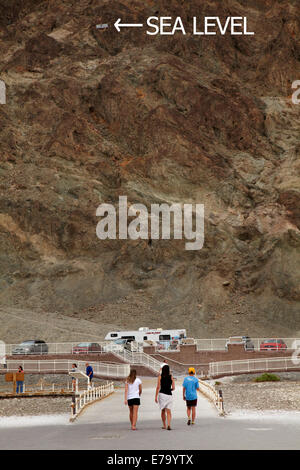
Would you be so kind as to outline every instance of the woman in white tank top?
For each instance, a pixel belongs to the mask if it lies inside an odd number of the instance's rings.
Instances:
[[[132,369],[130,373],[126,380],[125,385],[125,405],[128,405],[129,409],[129,417],[131,424],[131,429],[136,431],[136,424],[138,416],[138,408],[140,404],[140,397],[142,393],[142,383],[140,379],[136,377],[136,370]]]

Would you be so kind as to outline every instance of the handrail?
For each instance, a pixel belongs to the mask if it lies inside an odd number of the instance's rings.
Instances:
[[[209,363],[209,377],[215,377],[229,375],[266,371],[287,370],[299,370],[299,365],[293,356],[289,357],[285,357],[273,358],[264,358],[244,360],[225,361],[213,362]]]
[[[199,381],[199,388],[201,392],[202,393],[212,402],[219,412],[219,414],[223,416],[225,415],[223,398],[222,393],[221,391],[216,390],[216,388],[211,384],[202,380],[198,379]]]
[[[35,345],[33,350],[25,351],[22,353],[23,346],[21,349],[20,344],[5,344],[5,352],[7,356],[22,354],[26,355],[61,354],[101,354],[123,350],[123,345],[116,344],[110,341],[98,341],[92,342],[98,345],[88,348],[84,346],[79,347],[79,344],[87,343],[93,343],[90,341],[76,341],[76,342],[46,343],[39,345]]]
[[[111,381],[110,383],[96,387],[91,388],[82,392],[78,394],[74,394],[72,398],[71,410],[71,414],[70,421],[74,421],[84,408],[91,403],[99,400],[109,395],[114,392],[114,385]]]
[[[208,338],[194,339],[197,351],[226,351],[226,343],[233,344],[229,342],[229,337],[227,338]],[[300,338],[290,338],[274,336],[268,336],[270,337],[258,338],[250,338],[248,345],[248,350],[251,350],[251,346],[250,342],[252,343],[255,351],[264,350],[262,343],[271,339],[276,340],[282,340],[285,344],[287,349],[297,349],[300,345]],[[278,346],[274,347],[273,351],[283,351],[282,346],[278,342]],[[239,344],[244,344],[243,342]]]
[[[74,349],[81,343],[92,343],[91,339],[86,341],[63,342],[59,343],[47,343],[48,352],[46,353],[44,349],[45,346],[40,345],[40,350],[36,350],[33,354],[72,354]],[[218,350],[222,351],[226,350],[226,344],[230,338],[201,338],[199,339],[194,339],[194,343],[198,351]],[[300,338],[289,338],[274,336],[270,336],[267,338],[250,338],[254,346],[254,350],[260,350],[261,343],[271,338],[277,340],[282,338],[288,349],[297,349],[300,345]],[[95,353],[97,354],[122,351],[125,345],[117,344],[112,341],[102,339],[93,341],[99,345],[98,350],[93,351],[89,350],[88,353],[91,354]],[[20,344],[5,344],[6,355],[10,356],[20,345]],[[143,351],[143,345],[135,342],[131,343],[133,348],[141,352]],[[156,349],[156,352],[164,351],[173,352],[177,352],[181,349],[176,348],[175,350],[169,349]],[[281,351],[280,346],[278,346],[278,350]]]
[[[19,366],[21,365],[25,372],[52,373],[68,373],[71,369],[75,361],[79,370],[85,371],[86,365],[85,361],[77,361],[66,359],[59,359],[57,360],[8,360],[6,371],[17,371]],[[97,362],[89,362],[93,369],[95,376],[125,378],[130,374],[130,364],[112,364]]]
[[[128,351],[125,349],[121,352],[114,353],[114,354],[127,361],[132,364],[140,364],[145,366],[151,369],[156,372],[159,372],[161,368],[161,363],[149,355],[143,352],[136,352]]]
[[[155,353],[156,357],[157,356],[159,355],[163,360],[166,359],[168,361],[170,361],[175,363],[181,366],[189,367],[189,364],[180,362],[172,358],[164,356],[162,353]],[[194,363],[193,361],[193,367],[200,366],[207,366],[207,363]],[[170,352],[168,351],[167,351],[165,352]]]

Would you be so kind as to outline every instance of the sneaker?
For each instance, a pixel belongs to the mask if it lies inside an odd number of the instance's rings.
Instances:
[[[193,425],[196,423],[193,421],[190,423]]]
[[[191,423],[191,420],[189,418],[187,424],[188,425],[192,424]]]

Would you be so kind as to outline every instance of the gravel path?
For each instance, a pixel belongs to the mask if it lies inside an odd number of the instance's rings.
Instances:
[[[221,379],[217,382],[222,382],[219,386],[223,392],[225,409],[227,413],[245,410],[265,411],[269,410],[296,411],[300,411],[300,373],[277,373],[281,380],[278,382],[261,382],[257,383],[253,380],[260,375],[246,375],[238,377],[229,377]]]

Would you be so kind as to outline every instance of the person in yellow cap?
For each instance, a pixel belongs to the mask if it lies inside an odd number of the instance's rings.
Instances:
[[[188,421],[187,424],[189,425],[195,423],[196,414],[197,398],[197,391],[199,388],[199,382],[195,375],[195,369],[191,366],[188,371],[188,376],[184,378],[183,385],[183,400],[186,401]]]

